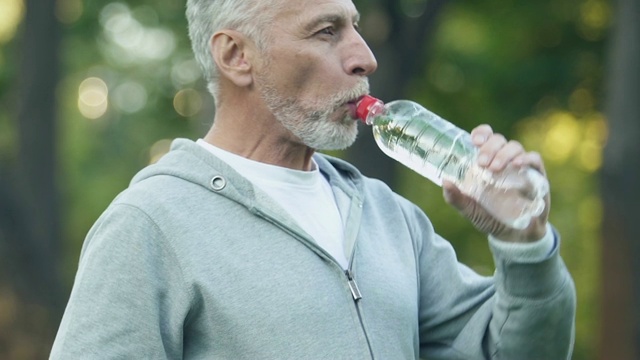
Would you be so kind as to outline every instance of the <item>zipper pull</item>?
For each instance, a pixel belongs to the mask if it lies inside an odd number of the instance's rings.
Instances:
[[[360,291],[355,280],[351,271],[352,270],[346,270],[345,273],[348,279],[348,284],[354,300],[356,302],[362,298],[361,292]]]

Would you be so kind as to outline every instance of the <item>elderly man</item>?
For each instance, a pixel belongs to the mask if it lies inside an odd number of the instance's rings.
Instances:
[[[558,253],[559,238],[547,221],[548,210],[523,230],[508,229],[450,184],[445,185],[445,198],[488,235],[496,266],[495,277],[481,277],[457,261],[450,243],[438,236],[425,213],[379,181],[364,177],[349,163],[320,154],[316,150],[341,149],[353,144],[357,131],[354,109],[358,100],[368,92],[367,76],[376,70],[376,60],[357,30],[358,13],[351,0],[294,1],[224,0],[189,0],[186,9],[195,56],[201,64],[216,102],[216,111],[210,131],[200,140],[176,139],[170,152],[157,163],[142,170],[106,210],[88,234],[83,247],[74,287],[52,351],[51,359],[411,359],[569,359],[574,331],[575,293],[572,281]],[[519,143],[507,141],[484,124],[471,133],[487,168],[498,171],[508,164],[544,169],[539,155],[525,152]]]

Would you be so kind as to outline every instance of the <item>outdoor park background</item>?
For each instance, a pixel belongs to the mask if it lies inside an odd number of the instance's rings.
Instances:
[[[576,282],[578,297],[577,331],[574,359],[637,359],[638,330],[639,268],[633,261],[638,251],[637,211],[640,164],[640,6],[638,0],[545,0],[533,1],[363,0],[355,2],[362,14],[361,30],[377,57],[380,69],[371,77],[372,93],[386,101],[402,98],[412,99],[468,130],[483,122],[543,155],[552,187],[552,222],[562,234],[562,254]],[[167,0],[93,1],[71,0],[0,0],[0,359],[46,359],[72,284],[83,238],[94,221],[118,192],[125,188],[133,174],[165,153],[172,138],[202,136],[211,123],[212,103],[189,48],[183,1]],[[335,154],[356,163],[365,174],[383,179],[400,193],[420,205],[432,219],[438,231],[453,243],[461,260],[485,275],[494,270],[485,239],[444,203],[438,187],[385,157],[372,142],[369,129],[362,128],[361,138],[351,150]]]

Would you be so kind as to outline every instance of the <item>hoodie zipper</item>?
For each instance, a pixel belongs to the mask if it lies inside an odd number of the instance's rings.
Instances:
[[[359,302],[362,298],[362,295],[359,289],[356,281],[353,275],[351,268],[351,259],[350,259],[348,268],[345,272],[350,290],[351,292],[361,328],[366,341],[370,356],[372,360],[374,359],[374,356],[372,348],[369,337],[365,328],[359,304]]]
[[[348,286],[351,293],[361,329],[364,336],[371,360],[375,360],[369,337],[365,328],[359,304],[359,301],[363,298],[353,274],[352,267],[353,258],[355,251],[355,246],[354,246],[349,257],[347,270],[343,270],[346,277]],[[300,241],[312,251],[328,260],[341,269],[343,269],[341,265],[326,251],[314,242],[310,241],[304,236],[286,226],[276,219],[263,212],[256,208],[254,208],[254,213],[278,227],[282,229]]]
[[[361,293],[354,278],[353,279],[353,275],[352,270],[348,269],[344,271],[346,276],[347,276],[348,284],[352,294],[352,296],[355,302],[358,302],[362,297]]]

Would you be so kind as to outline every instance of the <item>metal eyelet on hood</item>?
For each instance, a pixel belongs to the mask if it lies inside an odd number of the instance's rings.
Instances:
[[[216,175],[211,179],[210,184],[211,188],[215,191],[220,191],[225,188],[225,187],[227,183],[226,179],[222,176],[220,175]]]

